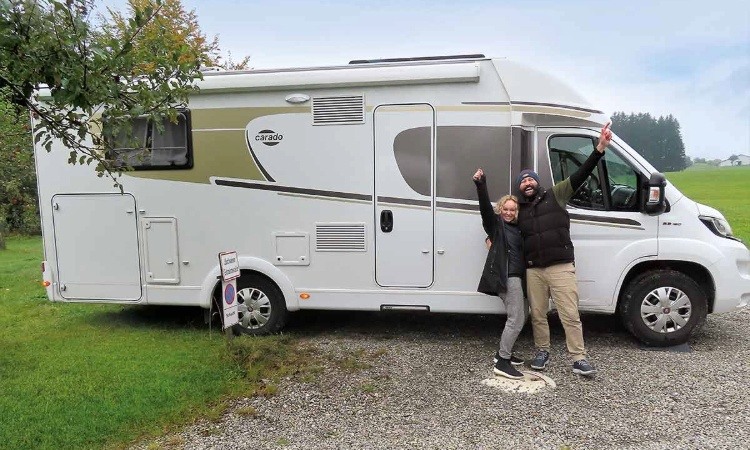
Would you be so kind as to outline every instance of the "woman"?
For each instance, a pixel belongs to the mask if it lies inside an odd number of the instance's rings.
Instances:
[[[503,196],[497,203],[496,209],[492,209],[486,185],[486,178],[481,168],[474,174],[473,179],[476,185],[483,226],[490,240],[490,247],[478,288],[479,292],[500,297],[504,301],[507,318],[501,337],[499,348],[495,356],[494,373],[512,379],[522,379],[524,375],[512,366],[523,364],[523,360],[512,355],[513,346],[525,322],[526,309],[523,294],[523,279],[525,268],[520,230],[516,224],[518,212],[518,199],[512,195]]]

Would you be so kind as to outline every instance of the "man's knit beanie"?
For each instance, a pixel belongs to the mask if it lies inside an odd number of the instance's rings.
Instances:
[[[530,177],[536,181],[537,185],[541,185],[539,177],[537,173],[531,169],[523,169],[519,174],[516,180],[516,188],[518,189],[519,188],[521,183],[524,178]]]

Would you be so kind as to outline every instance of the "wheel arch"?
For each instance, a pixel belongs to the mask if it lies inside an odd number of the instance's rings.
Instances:
[[[616,311],[620,313],[627,287],[633,280],[643,274],[658,270],[672,270],[680,272],[694,280],[706,295],[707,303],[707,311],[710,315],[713,311],[716,294],[716,289],[714,280],[709,270],[702,265],[694,262],[671,260],[647,260],[639,263],[633,266],[628,272],[621,283],[619,291]]]
[[[277,285],[284,297],[285,304],[288,311],[298,311],[299,307],[293,286],[288,277],[275,266],[267,261],[259,258],[240,256],[239,261],[241,275],[255,273],[268,279]],[[208,309],[211,304],[212,298],[216,289],[221,286],[220,269],[218,262],[211,270],[202,283],[201,292],[201,307]]]

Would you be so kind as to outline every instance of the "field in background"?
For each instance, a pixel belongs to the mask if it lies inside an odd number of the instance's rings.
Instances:
[[[713,207],[723,213],[729,222],[735,235],[741,239],[747,246],[750,242],[750,167],[701,167],[697,169],[691,169],[681,172],[665,173],[666,177],[683,193],[695,201]]]

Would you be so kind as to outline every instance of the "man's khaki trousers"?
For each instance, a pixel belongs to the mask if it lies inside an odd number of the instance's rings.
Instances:
[[[574,362],[585,358],[585,350],[581,323],[578,308],[579,298],[577,288],[577,283],[574,263],[563,263],[544,268],[533,268],[527,269],[527,289],[531,310],[531,317],[534,341],[537,349],[549,351],[550,347],[550,334],[547,316],[549,304],[549,298],[551,297],[556,307],[565,332],[567,348],[571,357]]]

